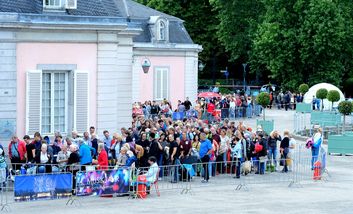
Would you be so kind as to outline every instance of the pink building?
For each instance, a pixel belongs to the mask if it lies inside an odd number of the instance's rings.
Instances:
[[[65,135],[76,129],[80,133],[88,130],[89,126],[96,126],[100,135],[103,130],[114,132],[123,127],[129,127],[131,123],[131,103],[140,101],[170,99],[175,106],[177,101],[188,97],[195,101],[197,94],[198,53],[202,50],[200,46],[193,43],[183,25],[182,20],[156,11],[130,0],[106,0],[102,1],[90,0],[77,0],[76,4],[67,5],[65,0],[48,1],[44,0],[1,0],[0,6],[0,140],[7,141],[15,132],[21,137],[26,134],[33,135],[36,131],[49,136],[58,130]],[[142,67],[146,60],[150,71],[144,74]]]

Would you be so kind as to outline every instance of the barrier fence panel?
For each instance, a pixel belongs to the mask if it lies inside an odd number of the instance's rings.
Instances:
[[[15,202],[68,198],[66,205],[81,205],[80,198],[92,196],[106,196],[127,195],[131,198],[146,198],[148,193],[157,195],[172,190],[178,190],[182,194],[192,193],[196,189],[219,186],[230,186],[233,190],[250,189],[256,185],[287,185],[291,187],[300,187],[304,184],[316,180],[327,180],[329,175],[327,168],[327,151],[322,147],[317,156],[312,157],[312,152],[300,143],[283,158],[279,155],[273,158],[268,157],[254,158],[244,161],[235,159],[224,161],[197,162],[190,162],[182,161],[182,164],[162,166],[153,165],[145,168],[125,167],[118,167],[112,166],[98,170],[93,166],[72,165],[67,167],[57,169],[57,165],[42,164],[25,166],[21,164],[12,164],[13,169],[20,169],[15,172],[13,184],[6,176],[2,184],[1,193],[1,208],[8,211],[11,203]]]

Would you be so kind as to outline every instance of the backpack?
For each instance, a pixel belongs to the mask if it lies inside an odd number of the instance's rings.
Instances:
[[[255,145],[255,152],[258,153],[262,151],[263,149],[263,145],[261,145],[258,141]]]
[[[306,141],[306,148],[309,149],[313,146],[313,138],[308,138]]]

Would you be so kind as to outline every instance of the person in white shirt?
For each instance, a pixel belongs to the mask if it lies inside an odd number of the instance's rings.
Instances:
[[[235,119],[235,112],[236,104],[234,98],[231,98],[229,105],[229,115],[230,119]]]
[[[147,173],[146,173],[142,175],[146,176],[147,186],[151,185],[150,184],[155,182],[157,178],[157,175],[159,168],[156,162],[156,158],[154,156],[150,156],[152,157],[149,157],[148,162],[150,164],[150,168],[148,169]]]
[[[289,170],[292,171],[293,169],[294,153],[295,148],[297,144],[296,140],[293,137],[293,136],[290,137],[289,146],[289,154],[288,152],[287,157],[290,161],[288,162],[290,163],[289,166]]]

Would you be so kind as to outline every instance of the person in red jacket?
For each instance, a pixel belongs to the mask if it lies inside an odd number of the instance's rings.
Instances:
[[[99,155],[98,156],[98,160],[93,160],[93,163],[96,164],[97,164],[97,169],[100,170],[107,170],[108,168],[108,156],[103,143],[99,143],[98,146],[98,151]]]
[[[25,157],[26,149],[25,142],[20,140],[15,134],[12,138],[10,143],[8,147],[9,151],[9,157],[11,161],[12,165],[12,169],[15,170],[15,171],[20,169],[21,167],[21,163],[24,163],[25,161]]]
[[[215,115],[213,115],[215,111],[215,103],[214,105],[213,100],[212,100],[208,103],[207,107],[207,111],[208,119],[209,122],[213,122],[213,118],[214,120],[213,116]]]

